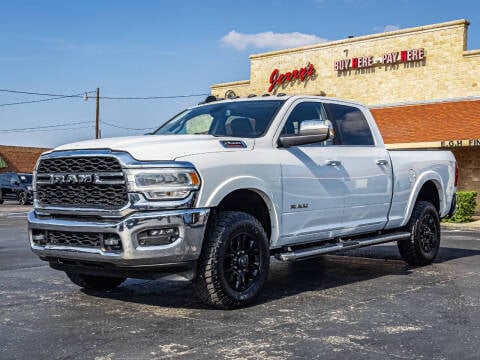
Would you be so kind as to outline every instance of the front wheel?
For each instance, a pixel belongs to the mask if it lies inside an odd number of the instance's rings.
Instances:
[[[415,205],[411,218],[407,227],[411,234],[410,238],[406,240],[402,240],[397,242],[400,253],[403,259],[409,264],[419,266],[427,265],[433,262],[438,253],[440,245],[440,221],[437,209],[429,202],[424,201],[418,201]]]
[[[200,258],[198,262],[197,274],[193,282],[198,296],[205,303],[214,307],[227,309],[243,307],[252,303],[258,296],[263,288],[267,278],[269,269],[269,252],[268,241],[265,231],[259,221],[251,215],[243,212],[228,211],[219,213],[209,226]]]
[[[80,274],[75,272],[67,271],[66,274],[71,281],[75,284],[81,287],[86,289],[99,290],[109,290],[114,288],[118,286],[125,281],[125,278],[109,277],[90,275]]]

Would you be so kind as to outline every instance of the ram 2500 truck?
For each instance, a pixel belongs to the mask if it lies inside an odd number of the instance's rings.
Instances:
[[[452,153],[445,151],[387,151],[371,113],[365,106],[351,102],[315,96],[271,96],[214,101],[186,109],[149,135],[87,141],[61,146],[42,155],[36,165],[34,179],[34,208],[29,214],[29,237],[32,250],[55,269],[62,270],[78,286],[100,290],[114,288],[128,278],[158,278],[171,273],[181,274],[192,281],[198,295],[205,303],[222,308],[235,308],[253,303],[267,280],[271,255],[282,261],[297,261],[336,251],[396,241],[402,258],[411,265],[428,265],[436,258],[440,243],[440,219],[454,211],[457,175],[456,162]]]

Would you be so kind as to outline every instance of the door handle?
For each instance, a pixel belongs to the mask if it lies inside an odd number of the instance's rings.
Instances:
[[[388,165],[388,161],[383,159],[379,160],[377,160],[376,163],[377,165],[384,166]]]
[[[333,166],[337,166],[341,165],[341,161],[337,160],[326,160],[325,163],[326,165]]]

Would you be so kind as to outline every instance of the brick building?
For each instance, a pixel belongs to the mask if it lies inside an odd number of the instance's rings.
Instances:
[[[45,148],[24,147],[16,146],[6,146],[0,145],[0,173],[9,171],[16,172],[23,172],[30,173],[32,172],[36,162],[41,153],[50,149]]]
[[[467,32],[469,23],[464,19],[449,22],[322,43],[315,45],[251,55],[250,80],[246,80],[212,85],[211,94],[220,97],[241,96],[285,93],[322,95],[353,100],[368,105],[377,121],[387,147],[393,149],[440,149],[447,148],[455,154],[460,167],[459,190],[475,190],[480,194],[480,50],[467,50]],[[480,211],[480,195],[478,200]]]

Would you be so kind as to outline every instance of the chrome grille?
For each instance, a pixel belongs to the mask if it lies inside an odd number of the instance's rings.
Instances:
[[[122,169],[118,161],[112,157],[69,157],[67,158],[50,158],[41,160],[37,170],[38,173],[60,173],[71,172],[75,173],[92,172],[121,172]]]
[[[118,245],[116,250],[121,250],[121,243],[118,235],[109,233],[95,233],[73,232],[49,231],[42,232],[40,231],[36,231],[33,241],[35,245],[42,246],[50,245],[65,246],[99,249],[102,249],[102,243],[105,238],[118,240],[120,245]],[[41,232],[44,236],[39,240],[38,236]]]
[[[38,165],[36,177],[36,194],[38,203],[42,206],[63,207],[98,208],[112,210],[121,208],[128,203],[128,193],[126,183],[120,163],[114,157],[100,156],[98,157],[63,157],[42,159]]]

